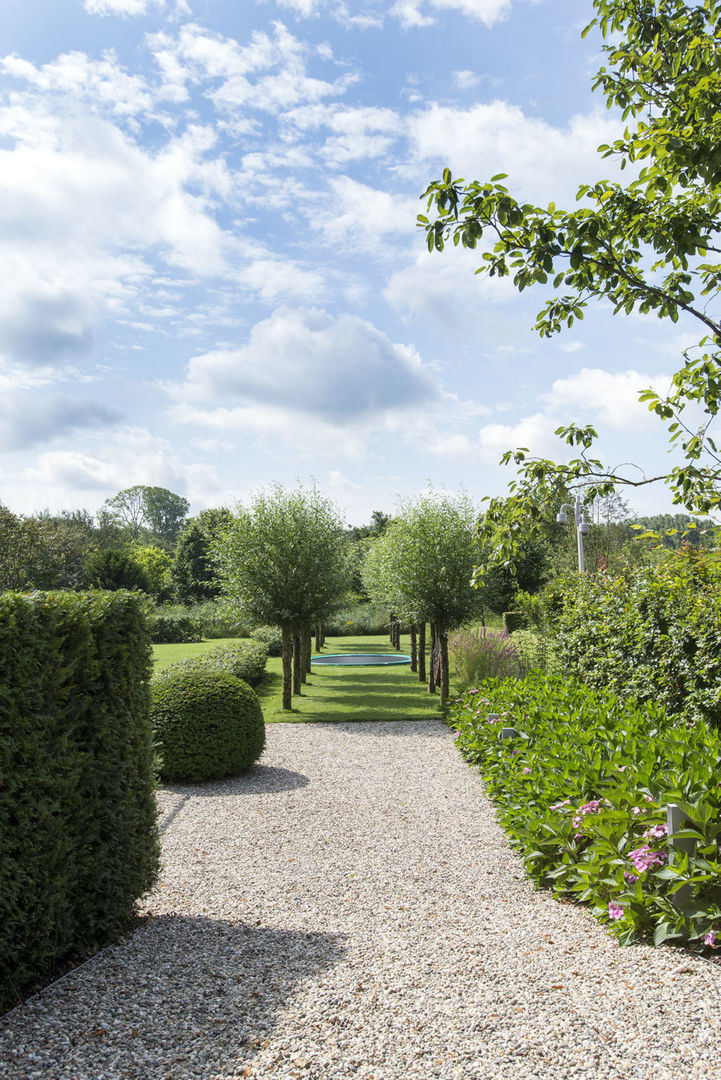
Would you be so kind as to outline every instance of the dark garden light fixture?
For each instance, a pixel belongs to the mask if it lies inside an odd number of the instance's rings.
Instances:
[[[577,534],[579,573],[585,572],[585,568],[583,542],[583,537],[590,532],[590,523],[586,522],[583,513],[581,498],[577,495],[575,500],[575,504],[563,504],[555,519],[558,524],[567,524],[569,519],[565,509],[574,509]]]

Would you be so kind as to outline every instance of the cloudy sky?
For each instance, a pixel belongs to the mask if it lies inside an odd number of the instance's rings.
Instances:
[[[502,493],[512,475],[497,465],[502,451],[517,445],[560,456],[553,428],[566,421],[595,422],[603,434],[601,449],[612,464],[634,459],[655,472],[666,463],[663,430],[635,400],[638,389],[666,384],[694,330],[637,317],[613,319],[603,307],[552,341],[541,341],[530,328],[544,297],[473,275],[479,259],[464,251],[429,255],[415,221],[423,190],[448,164],[456,175],[481,179],[508,171],[508,186],[523,199],[571,204],[577,184],[613,173],[594,151],[617,131],[618,121],[589,86],[601,59],[599,38],[579,38],[592,13],[590,0],[5,0],[0,31],[0,274],[0,500],[17,512],[97,506],[122,487],[142,483],[164,486],[190,497],[193,508],[231,503],[269,482],[317,482],[357,524],[428,487],[464,488],[475,498]],[[662,490],[632,498],[639,513],[668,507]]]

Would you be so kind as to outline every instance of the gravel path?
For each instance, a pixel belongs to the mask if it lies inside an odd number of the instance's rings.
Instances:
[[[145,903],[154,917],[126,943],[111,948],[0,1021],[0,1078],[223,1080],[240,1077],[318,1080],[550,1080],[667,1080],[721,1079],[721,968],[669,948],[619,947],[585,911],[534,891],[504,840],[477,774],[461,762],[450,731],[437,721],[270,726],[264,762],[245,778],[203,787],[175,787],[159,793],[165,843],[162,884]]]

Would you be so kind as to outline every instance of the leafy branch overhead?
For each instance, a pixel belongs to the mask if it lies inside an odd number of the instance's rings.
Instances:
[[[566,425],[555,432],[569,445],[580,448],[580,455],[566,466],[530,456],[524,447],[505,454],[503,461],[517,464],[521,478],[515,489],[517,498],[538,484],[583,482],[590,496],[607,492],[619,484],[638,486],[665,480],[675,501],[695,513],[709,513],[721,507],[721,457],[711,430],[721,399],[721,326],[718,300],[721,283],[721,110],[721,5],[714,0],[689,5],[677,0],[594,0],[595,17],[583,32],[585,37],[595,26],[611,43],[604,46],[608,66],[600,68],[593,85],[629,124],[617,140],[598,149],[603,158],[615,157],[632,176],[626,184],[604,180],[580,186],[573,210],[519,203],[504,184],[505,173],[483,181],[454,178],[449,168],[425,192],[428,214],[417,217],[431,251],[442,252],[448,242],[471,249],[482,248],[479,274],[510,278],[519,292],[538,284],[554,290],[536,317],[535,330],[547,338],[581,320],[588,303],[600,300],[609,303],[615,313],[654,314],[663,319],[693,318],[699,329],[698,347],[686,351],[666,396],[646,388],[639,397],[667,426],[670,443],[682,451],[681,463],[655,477],[609,469],[590,453],[597,433],[592,426]]]

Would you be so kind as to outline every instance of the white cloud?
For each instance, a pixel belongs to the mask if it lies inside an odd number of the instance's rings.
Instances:
[[[641,428],[650,428],[658,426],[658,419],[651,414],[646,404],[638,402],[639,391],[651,387],[661,394],[668,391],[671,378],[670,374],[645,374],[632,370],[612,372],[598,368],[584,368],[579,372],[569,377],[555,380],[549,392],[540,397],[546,407],[555,414],[581,421],[589,417],[596,419],[606,428],[635,431]]]
[[[343,315],[335,317],[317,309],[277,309],[272,316],[254,326],[247,345],[231,350],[216,350],[191,359],[183,386],[170,388],[175,397],[188,405],[208,404],[229,408],[258,407],[311,417],[338,426],[433,400],[438,394],[415,349],[392,342],[371,324],[355,316]]]
[[[414,176],[425,175],[430,179],[448,165],[454,174],[469,179],[488,179],[497,173],[508,173],[510,178],[504,182],[517,196],[546,202],[552,200],[560,204],[573,198],[580,183],[599,176],[599,166],[609,175],[615,174],[617,166],[607,161],[600,166],[597,151],[599,144],[612,141],[620,132],[619,123],[605,112],[598,111],[572,117],[565,128],[559,128],[541,119],[527,116],[518,106],[499,100],[486,104],[478,104],[466,109],[436,104],[413,113],[408,119],[408,134]]]
[[[441,11],[455,11],[469,18],[480,22],[489,27],[506,17],[511,8],[511,0],[396,0],[390,10],[391,14],[398,18],[402,25],[409,28],[430,26],[435,23],[434,13]]]
[[[105,429],[116,424],[120,416],[107,405],[98,401],[80,399],[63,394],[51,394],[40,396],[35,391],[27,393],[5,393],[0,400],[0,449],[6,451],[21,450],[50,442],[63,434],[97,428]]]
[[[390,237],[395,236],[410,238],[415,235],[415,200],[373,188],[344,176],[330,179],[329,184],[332,200],[325,211],[312,210],[313,217],[320,222],[326,239],[333,243],[342,243],[346,249],[383,250],[388,253],[387,245]]]
[[[89,14],[131,16],[145,15],[151,7],[165,8],[165,0],[83,0],[84,8]],[[181,9],[187,6],[181,2]]]
[[[481,81],[481,76],[470,70],[465,69],[453,72],[454,82],[459,89],[472,89],[478,86]]]
[[[10,77],[21,80],[43,92],[70,94],[74,100],[85,100],[101,107],[108,106],[111,112],[121,116],[133,115],[150,111],[152,104],[152,95],[146,82],[142,77],[129,74],[119,63],[113,51],[108,49],[103,55],[103,60],[92,60],[86,53],[75,51],[63,54],[53,61],[38,67],[14,54],[0,58],[0,70]]]
[[[479,432],[479,444],[482,460],[489,464],[497,464],[504,452],[517,447],[526,447],[533,456],[547,456],[558,460],[563,458],[562,449],[558,437],[553,434],[559,422],[542,413],[538,412],[510,425],[494,423],[483,426]]]

